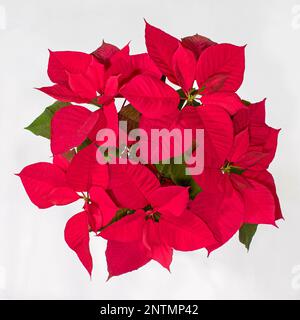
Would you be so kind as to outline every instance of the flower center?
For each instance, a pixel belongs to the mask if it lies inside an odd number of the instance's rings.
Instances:
[[[223,174],[229,174],[233,173],[241,175],[239,174],[241,174],[246,170],[238,166],[234,166],[232,162],[226,161],[224,165],[223,166],[222,168],[221,166],[221,170]]]
[[[199,95],[198,90],[193,88],[193,89],[190,90],[187,94],[186,101],[187,99],[187,105],[193,105],[193,103],[194,103],[197,96]]]
[[[146,213],[145,220],[149,220],[150,219],[154,221],[155,222],[159,222],[161,214],[153,209],[151,205],[147,205],[144,209],[145,213]]]
[[[80,192],[79,196],[84,200],[84,202],[89,204],[90,202],[91,204],[91,201],[88,193]]]

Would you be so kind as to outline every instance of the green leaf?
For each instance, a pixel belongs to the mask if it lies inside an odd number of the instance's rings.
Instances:
[[[120,209],[116,212],[116,213],[115,217],[111,220],[111,223],[118,221],[124,217],[131,214],[135,213],[135,210],[133,210],[126,208],[122,208]]]
[[[140,117],[140,113],[131,105],[129,104],[127,105],[122,107],[119,112],[118,115],[119,121],[127,121],[127,129],[128,133],[132,130],[138,128],[139,124]]]
[[[116,222],[128,215],[134,214],[135,212],[135,210],[130,209],[126,208],[122,208],[118,210],[117,210],[115,215],[110,222],[106,225],[102,227],[98,230],[99,232],[103,230],[111,225]]]
[[[34,134],[40,136],[50,139],[50,131],[51,121],[54,114],[57,111],[63,107],[64,107],[71,104],[67,102],[63,102],[57,101],[56,102],[46,108],[40,116],[39,116],[28,126],[24,129],[31,131]]]
[[[202,191],[201,187],[197,184],[193,178],[191,178],[191,182],[190,185],[191,187],[189,191],[190,199],[192,199],[193,200],[197,195],[199,193]]]
[[[246,169],[239,168],[241,167],[231,166],[230,169],[230,173],[233,173],[241,175],[245,170]]]
[[[90,139],[86,138],[87,139],[83,141],[82,144],[77,147],[77,152],[81,151],[83,149],[88,146],[92,143]]]
[[[252,105],[250,104],[252,103],[246,100],[242,99],[241,102],[246,106]]]
[[[75,149],[72,149],[62,154],[66,159],[70,162],[76,154],[76,153]]]
[[[183,162],[183,164],[176,164],[172,163],[168,164],[164,164],[160,163],[155,165],[162,177],[170,179],[177,185],[183,186],[190,187],[189,191],[191,200],[192,198],[193,200],[200,191],[201,193],[201,189],[200,187],[191,176],[186,174],[186,166]]]
[[[248,250],[249,250],[252,239],[256,232],[258,224],[243,224],[239,231],[239,241],[243,244],[244,244],[247,249]]]

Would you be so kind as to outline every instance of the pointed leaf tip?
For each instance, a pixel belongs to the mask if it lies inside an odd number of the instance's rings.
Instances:
[[[243,224],[239,231],[239,241],[246,247],[247,251],[249,251],[252,240],[257,230],[257,224]]]
[[[34,134],[46,138],[50,139],[50,125],[52,118],[56,112],[57,111],[62,108],[70,104],[71,103],[67,102],[56,101],[51,105],[45,108],[45,109],[31,124],[24,128],[25,130],[29,130],[30,131]],[[35,89],[40,90],[39,88],[35,88]]]

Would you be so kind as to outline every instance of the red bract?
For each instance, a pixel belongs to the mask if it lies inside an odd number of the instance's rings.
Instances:
[[[54,205],[65,205],[73,202],[79,199],[79,197],[74,190],[71,189],[67,181],[65,173],[57,166],[53,164],[44,162],[33,164],[26,167],[18,174],[21,179],[25,189],[31,201],[37,206],[42,209],[50,207]]]
[[[75,201],[80,198],[79,194],[86,192],[85,199],[84,211],[71,218],[67,224],[65,232],[66,241],[71,248],[76,252],[86,269],[90,272],[91,265],[89,255],[87,236],[90,228],[96,232],[104,225],[110,222],[116,213],[117,209],[104,190],[108,187],[108,170],[107,165],[101,165],[96,162],[96,146],[92,144],[73,156],[73,159],[69,162],[60,155],[54,157],[54,163],[39,163],[27,166],[23,169],[19,175],[28,194],[33,203],[40,208],[47,208],[54,205],[64,205]],[[103,202],[102,207],[106,210],[101,210],[98,205]]]
[[[135,212],[126,216],[119,221],[105,229],[99,234],[104,238],[118,243],[117,248],[121,247],[121,243],[129,243],[130,246],[138,246],[140,249],[140,264],[137,266],[137,261],[133,261],[133,265],[125,266],[122,273],[127,272],[127,268],[131,269],[136,268],[141,266],[151,258],[157,261],[164,267],[168,269],[172,260],[172,249],[184,251],[194,250],[211,245],[216,242],[211,232],[204,223],[187,209],[187,206],[189,197],[187,188],[178,186],[163,187],[159,187],[159,182],[151,172],[143,166],[139,165],[111,165],[111,182],[110,189],[113,197],[119,201],[119,205],[128,208],[137,210]],[[110,264],[114,265],[114,255],[108,254],[108,265],[110,270]],[[109,252],[113,251],[113,247],[109,246]],[[116,274],[112,273],[110,275],[115,275],[121,272],[121,268]]]
[[[106,193],[102,187],[93,187],[89,189],[88,198],[84,207],[84,211],[73,216],[69,219],[65,227],[65,239],[69,247],[74,250],[83,265],[91,276],[92,270],[92,257],[90,253],[89,242],[89,231],[97,232],[101,228],[109,223],[115,215],[115,214],[118,209]]]
[[[209,136],[204,139],[210,140],[209,147],[213,149],[218,149],[216,155],[232,142],[232,135],[230,131],[232,126],[230,118],[221,109],[232,115],[245,107],[235,92],[238,88],[243,78],[244,66],[244,48],[242,48],[227,44],[218,45],[207,39],[203,39],[200,35],[187,40],[190,45],[192,41],[194,45],[198,44],[204,51],[198,52],[196,56],[200,57],[197,62],[194,52],[189,49],[187,45],[162,31],[146,23],[146,43],[149,55],[169,80],[181,86],[184,92],[187,105],[180,114],[178,107],[179,98],[174,89],[152,78],[141,75],[134,78],[121,88],[120,92],[141,114],[139,127],[149,133],[154,129],[190,129],[203,128]],[[186,107],[190,104],[194,104],[195,99],[200,99],[200,93],[203,107],[196,111]],[[151,150],[152,154],[162,154],[161,150],[164,146],[159,144],[155,150]],[[197,79],[199,90],[193,89],[193,82]],[[172,148],[185,152],[190,146],[184,149]],[[178,153],[171,153],[171,157],[178,157]],[[223,126],[224,131],[215,130]],[[165,160],[162,156],[159,160]],[[150,149],[147,154],[150,156]]]
[[[203,96],[201,100],[204,105],[216,104],[221,106],[227,110],[231,114],[239,109],[244,107],[235,93],[242,83],[245,65],[244,58],[244,47],[240,47],[229,44],[217,44],[207,38],[197,35],[185,38],[181,42],[175,38],[152,26],[146,22],[146,28],[145,35],[147,48],[150,56],[160,69],[168,78],[172,82],[180,86],[183,90],[188,104],[192,103],[192,99],[200,99],[199,95]],[[197,80],[198,89],[193,89],[194,80]],[[215,92],[220,94],[215,96]]]
[[[97,92],[103,92],[104,88],[104,68],[102,64],[98,63],[96,59],[91,55],[79,52],[67,51],[59,51],[55,52],[49,51],[50,55],[48,67],[48,75],[51,81],[56,84],[50,87],[45,87],[38,89],[58,100],[68,102],[72,101],[78,103],[89,102],[97,96]]]
[[[200,57],[197,64],[196,77],[197,83],[203,95],[218,91],[227,92],[236,92],[243,80],[244,68],[244,47],[240,47],[229,44],[217,44],[206,49]]]
[[[99,62],[104,64],[105,68],[105,78],[107,79],[112,76],[118,76],[119,78],[120,85],[124,84],[135,76],[139,74],[143,74],[152,76],[159,79],[162,74],[150,58],[148,54],[146,53],[131,55],[129,53],[129,45],[127,45],[121,49],[117,48],[117,47],[107,43],[103,42],[101,46],[96,50],[92,54],[96,57]]]
[[[55,113],[51,123],[51,149],[54,154],[59,154],[67,151],[74,147],[78,146],[86,139],[93,128],[97,122],[98,118],[98,113],[89,111],[88,109],[80,106],[71,105],[63,108]]]
[[[108,165],[101,165],[96,161],[97,147],[93,144],[92,144],[82,150],[74,156],[70,164],[66,173],[67,179],[70,185],[74,190],[78,192],[89,191],[92,186],[97,186],[101,187],[105,189],[108,187],[109,178],[108,177]]]
[[[265,101],[252,104],[240,98],[237,92],[243,81],[245,65],[245,47],[226,43],[219,44],[198,34],[178,39],[153,26],[146,22],[145,39],[148,52],[132,55],[128,44],[121,48],[103,41],[100,47],[90,54],[70,51],[50,51],[48,75],[54,85],[39,89],[58,100],[47,108],[27,129],[36,134],[50,139],[50,145],[54,163],[40,162],[27,166],[18,174],[31,201],[41,209],[57,205],[67,205],[82,198],[83,204],[81,210],[69,219],[65,228],[65,241],[76,254],[91,276],[93,264],[89,243],[91,231],[107,241],[106,258],[109,277],[116,276],[138,269],[154,259],[169,270],[174,250],[188,251],[206,248],[209,252],[220,247],[239,231],[241,242],[248,248],[253,235],[253,225],[264,224],[275,225],[282,215],[273,177],[269,171],[269,166],[275,155],[279,130],[269,127],[265,122]],[[191,152],[193,157],[197,155],[204,141],[204,163],[192,164],[186,160],[186,154]],[[145,132],[150,139],[154,129],[162,130],[156,144],[148,140],[142,157],[142,146],[138,145],[144,138]],[[128,120],[127,132],[119,125],[119,120]],[[134,158],[135,146],[140,152],[140,163]],[[114,153],[107,149],[107,141],[117,148]],[[114,140],[106,139],[104,132],[112,132]],[[198,141],[199,128],[204,134],[203,141]],[[195,168],[205,169],[200,175],[191,170]],[[132,137],[140,133],[140,141],[133,141]],[[191,137],[188,141],[184,139],[187,129]],[[187,161],[179,164],[174,161],[181,158]],[[130,161],[124,164],[124,157],[129,157]],[[103,160],[114,160],[108,163],[103,164]],[[116,107],[122,105],[119,114]],[[158,163],[152,163],[154,158]]]
[[[123,84],[128,81],[135,76],[139,74],[143,74],[151,76],[159,79],[161,77],[161,73],[155,65],[151,60],[147,54],[129,55],[129,46],[125,47],[113,55],[110,60],[110,65],[107,69],[107,76],[116,75],[120,75],[120,83]]]
[[[139,75],[134,78],[128,83],[121,88],[120,93],[141,113],[146,116],[150,118],[157,118],[174,114],[176,115],[178,105],[179,101],[179,97],[176,91],[159,80],[153,77],[145,75]]]
[[[95,50],[92,54],[93,55],[96,57],[99,62],[107,67],[109,66],[110,62],[110,58],[119,51],[120,51],[120,49],[114,45],[107,43],[104,41],[103,41],[100,47]]]
[[[65,229],[65,240],[71,249],[75,251],[78,257],[86,269],[91,276],[93,265],[92,258],[89,247],[89,238],[88,221],[88,217],[85,211],[73,216],[67,223]]]
[[[230,237],[236,233],[243,223],[258,224],[270,224],[275,225],[275,221],[281,217],[281,212],[280,207],[272,177],[266,170],[273,158],[276,150],[278,130],[269,127],[265,124],[264,113],[264,101],[256,104],[250,105],[247,110],[241,110],[234,118],[233,122],[236,131],[233,143],[228,150],[227,156],[223,158],[223,164],[216,162],[215,166],[207,166],[202,175],[194,177],[199,184],[203,186],[203,190],[191,204],[192,210],[204,220],[210,227],[221,244],[227,241]]]
[[[208,38],[205,37],[198,34],[196,34],[194,35],[185,37],[181,39],[182,43],[183,46],[191,50],[194,54],[196,59],[198,59],[202,52],[207,48],[215,44],[217,44],[216,43]]]
[[[60,154],[80,145],[88,138],[95,142],[96,138],[96,135],[99,130],[105,128],[109,128],[113,130],[117,133],[118,127],[117,111],[113,102],[99,110],[92,112],[86,108],[81,106],[72,105],[64,107],[55,113],[52,119],[51,126],[51,149],[53,154]]]
[[[181,111],[175,110],[167,116],[156,116],[141,115],[139,123],[139,128],[146,131],[149,137],[153,129],[166,129],[170,130],[177,129],[183,133],[185,129],[192,129],[192,136],[195,137],[196,129],[204,129],[204,139],[206,152],[205,153],[205,163],[213,162],[214,165],[218,161],[221,165],[224,157],[228,154],[228,147],[232,144],[233,136],[233,125],[229,114],[221,106],[210,104],[212,105],[198,107],[188,106],[184,107]],[[155,155],[161,160],[167,160],[163,155],[162,151],[166,146],[164,140],[161,140],[158,144],[148,150],[148,157]],[[177,140],[170,142],[170,158],[176,157],[187,151],[191,147],[191,143],[187,144],[180,148],[176,148]],[[222,128],[222,130],[218,130],[218,128]]]
[[[147,54],[133,55],[129,56],[129,46],[124,47],[122,50],[104,43],[101,47],[92,54],[87,54],[79,52],[64,51],[56,52],[49,51],[50,55],[48,69],[48,75],[51,81],[55,83],[54,86],[38,88],[43,92],[61,101],[81,103],[88,103],[109,104],[118,93],[119,84],[120,86],[136,75],[142,73],[160,78],[161,74]]]

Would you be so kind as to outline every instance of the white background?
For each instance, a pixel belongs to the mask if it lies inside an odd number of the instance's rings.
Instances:
[[[300,0],[263,1],[163,0],[109,0],[53,0],[49,1],[27,0],[0,0],[0,196],[0,297],[6,299],[42,298],[55,299],[198,299],[222,298],[233,299],[300,298],[300,143]],[[63,233],[65,223],[70,216],[80,211],[80,203],[64,207],[56,207],[41,211],[31,204],[18,178],[12,174],[18,172],[25,166],[33,162],[50,160],[49,142],[23,129],[52,102],[51,98],[32,88],[49,84],[46,73],[49,47],[53,50],[78,50],[90,52],[98,46],[103,38],[121,47],[131,40],[132,53],[144,51],[144,17],[153,24],[178,37],[199,33],[207,36],[218,42],[229,42],[239,45],[247,44],[245,81],[239,92],[242,97],[253,102],[267,97],[267,118],[270,125],[281,128],[277,156],[271,168],[277,183],[278,191],[286,220],[279,223],[279,229],[263,226],[259,228],[249,253],[239,244],[237,236],[207,259],[206,252],[175,253],[171,275],[154,262],[135,272],[105,282],[107,276],[104,252],[106,243],[100,239],[92,239],[92,248],[95,264],[92,282],[74,254],[64,242]]]

